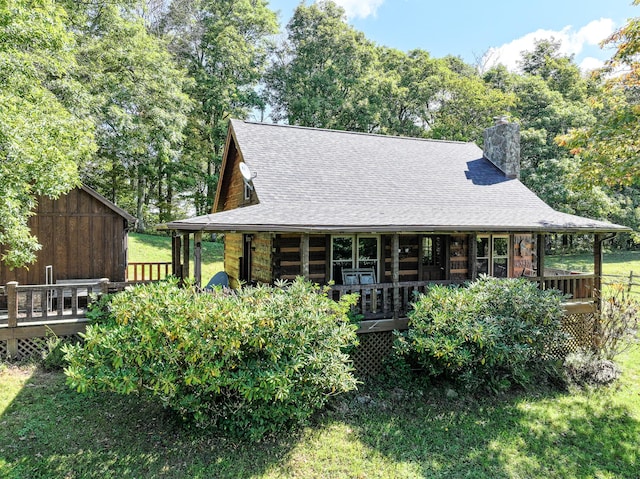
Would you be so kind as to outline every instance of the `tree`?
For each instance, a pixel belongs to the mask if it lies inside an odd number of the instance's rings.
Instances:
[[[0,192],[0,243],[4,248],[1,260],[11,267],[22,267],[35,260],[39,244],[29,231],[28,219],[32,214],[39,195],[56,198],[79,184],[77,165],[85,161],[94,149],[91,123],[75,114],[70,101],[77,86],[70,76],[74,66],[73,48],[74,36],[65,27],[65,11],[52,0],[8,0],[0,4]]]
[[[141,17],[125,6],[107,3],[87,8],[83,19],[78,57],[81,65],[78,74],[92,96],[98,144],[98,150],[92,162],[82,172],[89,182],[113,201],[122,203],[137,216],[139,230],[145,230],[147,217],[145,211],[155,193],[155,206],[159,208],[161,218],[170,220],[174,166],[179,161],[187,113],[192,103],[183,90],[189,85],[185,72],[177,67],[162,40],[148,33]]]
[[[628,21],[626,25],[612,35],[604,44],[616,47],[616,51],[604,70],[598,73],[598,77],[602,82],[604,87],[600,94],[595,95],[590,99],[598,119],[593,125],[575,129],[558,139],[558,143],[582,158],[582,175],[591,180],[602,181],[612,186],[619,185],[637,185],[640,177],[640,93],[640,16]],[[620,74],[607,78],[607,74],[620,71]],[[634,4],[639,6],[640,0],[635,0]]]
[[[196,178],[191,186],[195,191],[195,206],[198,214],[209,213],[213,204],[227,129],[227,120],[231,117],[245,118],[252,108],[264,108],[264,103],[256,91],[256,87],[263,75],[270,36],[277,32],[276,14],[268,8],[267,0],[173,0],[162,24],[162,30],[169,40],[171,49],[179,63],[185,67],[194,82],[187,91],[194,102],[194,108],[189,116],[186,131],[186,141],[183,160]]]
[[[291,20],[287,26],[288,37],[274,52],[274,59],[266,78],[273,119],[277,121],[286,119],[289,124],[323,128],[345,129],[355,131],[375,131],[380,125],[376,95],[380,87],[380,78],[376,73],[376,52],[374,44],[366,39],[363,34],[347,24],[344,10],[331,1],[321,1],[308,6],[302,3],[297,7]]]

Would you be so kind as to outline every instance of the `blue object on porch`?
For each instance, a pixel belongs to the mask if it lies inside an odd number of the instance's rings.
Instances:
[[[212,277],[204,288],[205,291],[212,291],[215,287],[219,286],[225,288],[229,287],[229,281],[227,273],[221,270]]]

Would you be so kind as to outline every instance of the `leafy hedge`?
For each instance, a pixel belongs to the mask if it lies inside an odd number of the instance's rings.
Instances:
[[[525,279],[501,279],[484,276],[465,287],[433,286],[417,300],[409,317],[409,330],[397,336],[396,351],[411,363],[425,369],[431,376],[443,376],[456,380],[469,389],[484,387],[491,389],[506,389],[514,382],[522,384],[529,380],[531,371],[538,368],[540,361],[548,358],[548,353],[558,349],[565,337],[561,327],[563,313],[561,292],[551,290],[543,291],[537,288],[536,284]]]
[[[346,349],[356,343],[355,326],[349,323],[346,313],[355,299],[347,296],[339,303],[334,302],[310,283],[299,279],[289,285],[248,287],[234,293],[199,294],[192,288],[180,288],[172,281],[136,287],[113,297],[106,313],[98,313],[99,320],[87,328],[84,345],[68,346],[66,350],[68,384],[79,391],[111,391],[123,394],[148,392],[168,407],[201,426],[215,426],[235,435],[247,435],[256,438],[304,420],[325,404],[329,396],[354,389],[356,384]]]

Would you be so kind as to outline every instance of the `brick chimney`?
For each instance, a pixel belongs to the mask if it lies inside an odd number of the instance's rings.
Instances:
[[[484,130],[484,146],[483,155],[497,167],[509,178],[519,178],[520,174],[520,134],[519,125],[515,123],[509,123],[505,117],[501,117],[496,120],[496,125]]]

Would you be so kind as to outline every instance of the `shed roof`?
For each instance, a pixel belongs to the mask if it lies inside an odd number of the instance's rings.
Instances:
[[[82,190],[119,215],[125,219],[129,222],[134,224],[137,220],[136,218],[123,209],[119,207],[96,191],[86,185],[82,184],[80,189]]]
[[[256,176],[253,181],[259,204],[168,223],[166,228],[181,230],[228,231],[302,231],[307,232],[500,231],[599,232],[625,231],[626,227],[554,211],[517,179],[510,179],[483,156],[482,150],[473,143],[431,140],[279,125],[231,120],[228,140],[234,142],[244,161]],[[223,163],[223,174],[229,174]]]

